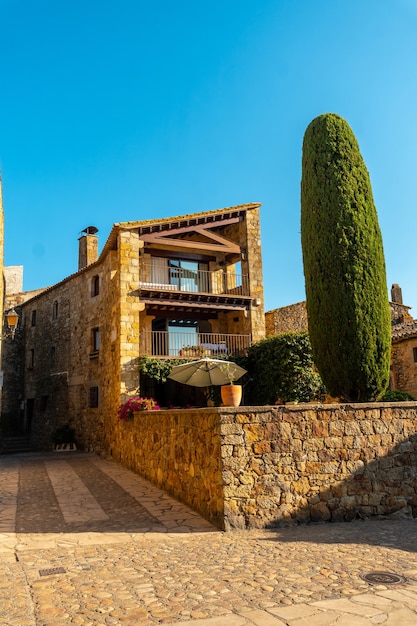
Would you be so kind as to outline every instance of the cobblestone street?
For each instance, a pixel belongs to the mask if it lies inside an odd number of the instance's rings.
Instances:
[[[417,624],[417,523],[413,520],[356,521],[351,523],[301,526],[271,530],[224,533],[214,528],[189,509],[131,472],[93,455],[76,453],[61,453],[0,456],[0,556],[3,566],[3,575],[0,580],[0,624],[9,626],[112,625],[195,624],[199,626],[277,626],[285,624],[292,626],[385,624],[406,626]],[[360,577],[374,571],[391,572],[407,579],[397,584],[371,584]]]

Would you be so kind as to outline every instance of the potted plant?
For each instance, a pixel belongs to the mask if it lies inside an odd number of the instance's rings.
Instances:
[[[221,386],[221,398],[224,406],[232,406],[236,407],[239,406],[242,398],[242,386],[240,385],[234,384],[235,375],[232,362],[229,361],[220,367],[221,372],[225,375],[229,382],[228,384]]]
[[[53,450],[57,451],[61,451],[76,450],[75,435],[75,430],[68,424],[64,424],[56,428],[52,436]]]
[[[179,355],[183,357],[198,357],[200,358],[208,354],[209,352],[208,350],[203,347],[205,346],[197,345],[186,345],[180,350]]]

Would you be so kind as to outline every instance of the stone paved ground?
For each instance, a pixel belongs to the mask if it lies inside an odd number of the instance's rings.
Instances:
[[[131,472],[93,455],[78,453],[53,453],[0,457],[0,556],[3,574],[0,578],[0,626],[58,626],[71,624],[108,626],[168,624],[207,626],[276,626],[280,625],[305,626],[384,624],[388,626],[415,626],[417,622],[417,522],[411,520],[354,522],[350,523],[303,526],[266,531],[222,533],[185,507]],[[370,585],[360,575],[377,570],[393,572],[408,579],[396,586]]]

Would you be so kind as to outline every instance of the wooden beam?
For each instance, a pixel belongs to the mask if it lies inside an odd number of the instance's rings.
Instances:
[[[188,309],[211,308],[215,309],[219,311],[224,310],[244,310],[248,308],[245,304],[241,303],[237,304],[215,303],[206,302],[202,303],[193,301],[193,302],[184,301],[180,301],[176,302],[172,300],[164,300],[156,298],[146,297],[141,297],[141,301],[147,304],[156,305],[179,308],[182,307]]]
[[[206,225],[211,228],[216,228],[237,223],[242,220],[242,216],[235,216],[235,217],[224,219],[225,220],[217,219],[218,220],[203,218],[191,218],[185,221],[181,220],[174,222],[165,222],[157,224],[147,225],[140,227],[140,232],[144,234],[149,234],[158,232],[170,234],[171,233],[180,233],[194,231],[197,226],[202,226]],[[186,224],[180,227],[179,224]]]
[[[142,240],[148,243],[167,246],[168,245],[178,248],[183,248],[199,250],[208,250],[216,252],[229,252],[240,253],[240,246],[231,242],[227,244],[218,244],[196,241],[178,239],[174,239],[166,236],[147,234],[142,236]]]

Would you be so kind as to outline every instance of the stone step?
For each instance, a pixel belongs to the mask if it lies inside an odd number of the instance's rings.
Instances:
[[[30,436],[20,435],[10,436],[2,437],[0,441],[0,449],[3,454],[10,454],[33,451],[33,447],[30,440]]]

